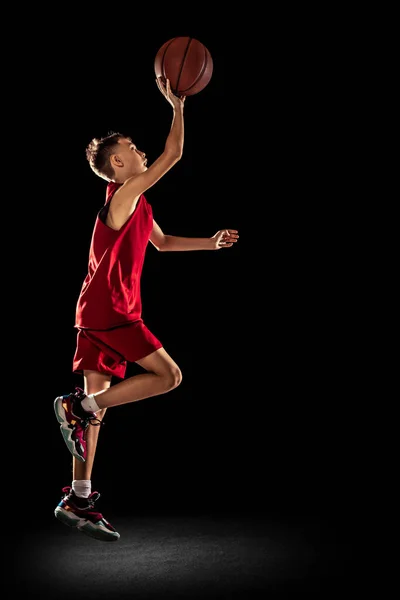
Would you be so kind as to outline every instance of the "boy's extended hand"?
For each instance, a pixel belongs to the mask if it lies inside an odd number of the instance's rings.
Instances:
[[[185,100],[185,96],[179,97],[175,96],[171,90],[170,83],[169,79],[166,80],[166,84],[164,84],[162,78],[158,77],[156,80],[157,85],[159,89],[163,95],[172,106],[175,109],[182,108]]]
[[[220,230],[211,238],[212,244],[213,249],[218,249],[231,247],[235,243],[238,241],[239,236],[237,230],[229,229],[223,229],[225,230]]]

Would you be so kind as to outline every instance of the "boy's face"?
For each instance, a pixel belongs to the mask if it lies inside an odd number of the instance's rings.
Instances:
[[[117,160],[118,167],[123,168],[125,175],[130,176],[147,171],[146,163],[147,165],[147,160],[144,153],[138,150],[130,138],[121,138],[118,143],[118,152],[113,156],[114,160]]]

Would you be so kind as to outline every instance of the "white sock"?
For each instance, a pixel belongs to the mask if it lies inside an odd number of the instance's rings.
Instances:
[[[73,480],[72,483],[72,489],[76,495],[77,496],[81,498],[88,498],[91,492],[91,480]]]
[[[95,413],[100,410],[100,409],[96,402],[93,394],[89,394],[91,395],[86,395],[86,397],[82,400],[81,405],[84,410],[88,412],[92,412]]]

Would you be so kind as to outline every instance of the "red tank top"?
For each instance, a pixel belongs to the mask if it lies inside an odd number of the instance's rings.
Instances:
[[[104,208],[98,213],[95,223],[90,246],[88,270],[77,302],[75,327],[88,329],[105,330],[141,319],[141,304],[140,279],[147,246],[153,226],[153,215],[151,207],[142,193],[133,213],[118,231],[106,226],[104,211],[108,209]],[[107,185],[105,208],[109,204],[115,192],[122,185],[111,182]]]

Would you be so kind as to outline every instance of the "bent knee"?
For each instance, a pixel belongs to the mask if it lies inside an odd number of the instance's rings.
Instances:
[[[166,384],[168,390],[171,390],[179,386],[182,381],[182,374],[178,366],[176,366],[171,368],[165,376]]]

